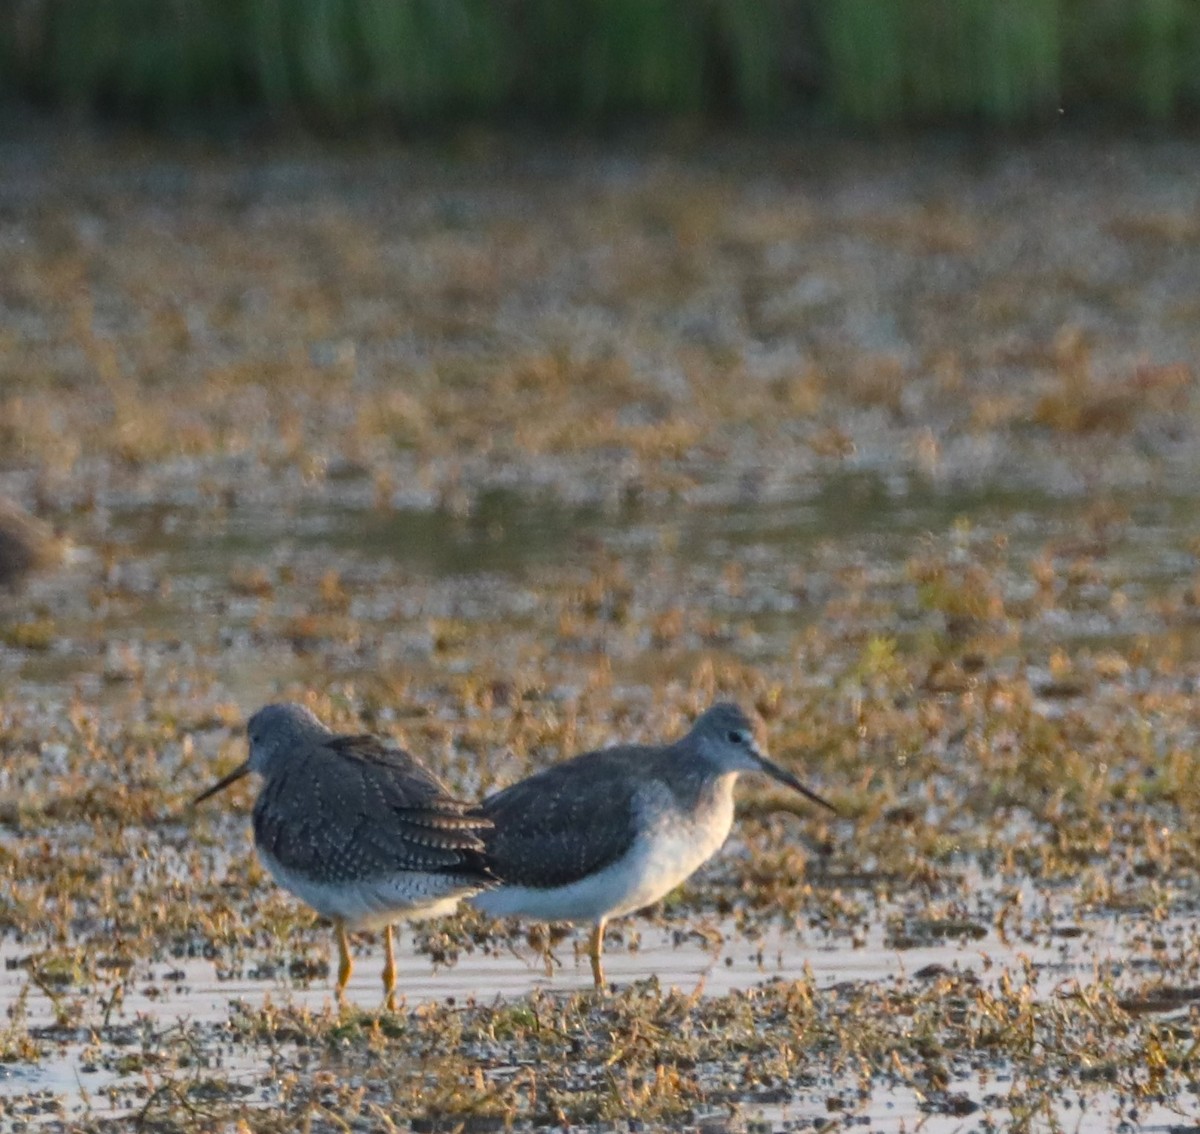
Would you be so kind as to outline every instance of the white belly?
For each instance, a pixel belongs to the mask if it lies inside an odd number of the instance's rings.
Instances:
[[[471,903],[493,917],[521,916],[537,920],[593,922],[626,914],[653,904],[685,880],[720,849],[728,835],[733,815],[732,791],[719,791],[717,801],[696,820],[679,812],[665,787],[649,788],[638,801],[643,829],[624,858],[583,879],[560,887],[504,886],[472,896]]]
[[[277,882],[324,917],[342,921],[351,929],[376,929],[401,920],[414,920],[447,915],[453,912],[461,899],[474,891],[452,877],[418,872],[401,872],[394,876],[349,883],[322,883],[292,872],[259,848],[260,859]]]

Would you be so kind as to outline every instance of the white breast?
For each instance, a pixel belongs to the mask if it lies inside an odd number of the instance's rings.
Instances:
[[[414,920],[447,915],[453,912],[460,900],[473,892],[452,876],[422,873],[418,871],[400,872],[393,876],[366,880],[360,882],[324,883],[290,871],[260,847],[258,851],[261,861],[277,882],[324,917],[342,921],[351,929],[375,929],[402,920]]]
[[[680,811],[672,793],[661,783],[651,784],[639,791],[636,803],[640,832],[626,856],[595,874],[562,887],[503,886],[473,896],[472,903],[493,917],[519,916],[548,921],[596,921],[629,913],[652,904],[675,888],[722,847],[733,819],[733,777],[727,777],[718,784],[714,799],[695,816]]]

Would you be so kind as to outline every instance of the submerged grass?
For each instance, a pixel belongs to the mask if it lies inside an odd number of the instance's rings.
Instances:
[[[431,1007],[401,1017],[366,1014],[337,1017],[284,1007],[235,1004],[222,1038],[227,1050],[270,1048],[304,1071],[280,1076],[272,1085],[273,1106],[264,1108],[244,1074],[224,1074],[193,1062],[206,1040],[195,1028],[162,1033],[156,1046],[122,1060],[150,1086],[139,1120],[154,1129],[362,1129],[400,1119],[418,1129],[484,1130],[512,1126],[606,1128],[631,1117],[655,1130],[729,1114],[744,1097],[775,1105],[788,1096],[816,1120],[842,1111],[855,1116],[872,1090],[885,1086],[921,1100],[915,1113],[972,1115],[990,1122],[1000,1100],[1011,1106],[1017,1129],[1022,1115],[1043,1112],[1053,1122],[1058,1078],[1102,1083],[1130,1107],[1146,1106],[1174,1080],[1188,1045],[1168,1027],[1138,1024],[1104,988],[1045,997],[1032,974],[1019,975],[998,994],[959,974],[946,972],[886,987],[850,983],[822,992],[801,980],[716,999],[663,990],[653,981],[639,982],[602,1002],[591,996],[538,993],[519,1005]],[[975,1072],[1006,1085],[979,1103],[954,1087]],[[1006,1078],[1014,1052],[1021,1052],[1019,1071]]]

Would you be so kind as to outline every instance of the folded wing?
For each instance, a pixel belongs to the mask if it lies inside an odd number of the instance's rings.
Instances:
[[[569,885],[603,869],[626,855],[637,833],[634,823],[636,779],[628,774],[628,765],[650,758],[649,750],[631,746],[592,752],[548,768],[485,799],[480,809],[493,826],[482,833],[491,867],[503,884],[543,888]]]
[[[495,880],[485,860],[483,837],[491,823],[472,806],[451,796],[440,780],[403,750],[386,745],[371,736],[332,737],[292,764],[271,784],[271,799],[264,790],[254,814],[256,840],[284,866],[330,882],[391,877],[406,871],[453,875],[483,887]]]

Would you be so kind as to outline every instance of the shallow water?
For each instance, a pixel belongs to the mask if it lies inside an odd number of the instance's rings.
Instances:
[[[1196,565],[1186,498],[1110,501],[1121,519],[1098,538],[1080,525],[1078,501],[1046,495],[938,491],[925,483],[866,472],[817,483],[806,499],[689,508],[571,509],[498,493],[481,497],[467,518],[436,511],[381,512],[351,486],[333,486],[323,506],[240,508],[236,513],[114,506],[106,517],[107,539],[127,550],[116,566],[118,598],[100,609],[70,577],[95,579],[97,565],[86,557],[64,575],[35,583],[36,602],[55,602],[57,639],[48,652],[0,652],[9,687],[32,704],[54,705],[79,694],[97,703],[126,704],[131,679],[170,678],[200,652],[212,681],[245,712],[289,683],[367,682],[381,665],[416,674],[469,674],[481,662],[468,650],[445,656],[428,625],[441,621],[470,626],[500,650],[538,637],[545,591],[585,585],[598,557],[620,560],[638,602],[660,609],[708,607],[715,620],[738,619],[738,656],[755,664],[780,664],[809,626],[831,627],[827,604],[849,571],[881,609],[854,612],[853,633],[905,637],[930,633],[907,563],[935,539],[950,540],[950,561],[980,542],[999,541],[998,585],[1019,596],[1031,590],[1023,575],[1037,555],[1096,558],[1092,590],[1021,623],[1021,648],[1035,656],[1051,647],[1101,651],[1169,635],[1177,659],[1200,657],[1200,623],[1167,624],[1155,601]],[[732,920],[679,913],[660,925],[633,918],[611,929],[606,973],[618,988],[652,975],[663,985],[715,998],[772,981],[812,980],[819,994],[853,981],[889,985],[932,980],[949,969],[989,985],[1016,971],[1035,974],[1041,995],[1052,998],[1102,979],[1137,990],[1160,974],[1167,985],[1197,944],[1184,893],[1156,915],[1089,914],[1072,892],[982,874],[968,855],[950,889],[973,899],[964,936],[919,942],[921,901],[904,887],[866,912],[857,928],[818,929],[768,918],[746,934]],[[332,1003],[326,978],[303,983],[228,973],[229,958],[139,961],[105,1027],[162,1030],[183,1021],[205,1034],[228,1083],[268,1107],[276,1095],[264,1081],[263,1050],[222,1040],[230,1015],[276,1003],[322,1012]],[[53,1001],[28,986],[20,963],[32,950],[7,942],[1,950],[0,1000],[14,1005],[25,991],[25,1026],[53,1048],[37,1065],[12,1065],[0,1082],[13,1122],[99,1121],[135,1115],[141,1103],[136,1072],[122,1069],[119,1041],[55,1027]],[[732,1124],[754,1131],[816,1128],[823,1121],[887,1131],[987,1131],[1008,1112],[1003,1067],[991,1083],[963,1072],[934,1100],[902,1085],[878,1085],[851,1109],[831,1113],[825,1101],[735,1105]],[[405,1005],[506,1003],[537,990],[586,991],[590,978],[580,933],[556,945],[550,966],[528,948],[465,952],[451,965],[435,969],[406,942],[400,960]],[[1091,1090],[1085,1095],[1068,1092],[1039,1121],[1086,1133],[1188,1129],[1171,1107]],[[334,564],[351,596],[348,610],[370,637],[348,645],[262,641],[263,616],[304,619],[315,585]],[[1081,689],[1057,688],[1050,670],[1030,663],[1036,713],[1050,721],[1086,702]],[[378,948],[362,944],[348,999],[367,1012],[379,1008]],[[638,633],[607,638],[604,647],[636,690],[648,640]],[[994,925],[997,908],[1019,890],[1026,928],[1005,940]],[[1193,1000],[1187,994],[1160,1014],[1190,1027]],[[854,826],[833,823],[842,858],[853,862]],[[896,919],[917,921],[917,941],[895,946]],[[823,881],[819,866],[809,876],[815,889],[856,891],[855,882]],[[268,579],[234,592],[229,582],[260,568]],[[229,869],[229,855],[218,855],[210,869],[216,877]],[[722,583],[731,563],[740,571],[735,590]],[[305,935],[327,950],[327,933],[319,928]],[[570,699],[571,677],[549,699]],[[230,838],[245,838],[241,822],[233,821]],[[727,854],[745,854],[736,834]]]
[[[1184,659],[1200,658],[1200,619],[1165,623],[1155,612],[1154,599],[1200,566],[1191,528],[1194,504],[1189,496],[1107,495],[1104,505],[1116,518],[1093,529],[1079,498],[1021,492],[939,490],[923,479],[865,471],[815,481],[808,499],[610,511],[557,504],[501,491],[482,494],[468,517],[434,510],[380,511],[361,491],[336,483],[319,503],[224,510],[151,507],[107,510],[104,536],[129,554],[110,570],[118,589],[137,598],[136,623],[123,603],[98,616],[83,592],[63,594],[63,577],[35,584],[33,595],[55,600],[61,637],[45,652],[0,651],[0,670],[31,694],[58,695],[80,678],[112,668],[113,646],[145,637],[145,647],[214,646],[220,677],[248,712],[270,694],[254,670],[278,687],[289,679],[317,683],[321,668],[306,666],[301,649],[265,668],[254,659],[250,635],[264,605],[254,593],[229,598],[230,581],[260,571],[276,593],[274,614],[306,613],[301,587],[292,598],[278,577],[292,573],[308,586],[332,569],[367,594],[350,609],[380,633],[370,657],[377,662],[425,662],[433,651],[423,626],[430,618],[450,618],[522,632],[537,625],[541,590],[586,577],[600,556],[611,556],[648,589],[651,600],[683,607],[702,600],[715,620],[735,619],[757,636],[738,647],[757,661],[784,656],[797,633],[821,619],[841,573],[859,571],[884,613],[872,630],[902,637],[923,629],[916,591],[904,566],[944,533],[961,530],[961,543],[1000,540],[1006,563],[997,565],[997,579],[1021,597],[1032,585],[1019,575],[1038,554],[1094,562],[1096,580],[1061,607],[1019,624],[1023,642],[1101,648],[1168,633]],[[338,675],[371,674],[343,656]],[[721,585],[724,571],[741,575],[736,592]],[[94,560],[74,570],[81,582],[94,572]],[[107,655],[93,646],[101,638],[111,641]],[[471,666],[470,656],[453,659],[455,667]]]
[[[877,923],[854,946],[821,944],[812,933],[772,925],[745,933],[731,922],[701,917],[648,925],[635,918],[611,925],[605,957],[606,977],[616,989],[653,975],[663,987],[707,997],[721,997],[773,982],[809,981],[818,995],[859,981],[899,987],[957,973],[984,987],[995,988],[1014,971],[1024,971],[1049,997],[1068,995],[1102,975],[1112,980],[1154,969],[1139,921],[1111,916],[1075,919],[1069,901],[1056,908],[1053,893],[1027,894],[1047,928],[1016,941],[977,923],[927,946],[889,947]],[[50,1001],[33,996],[26,1019],[33,1032],[56,1036],[55,1054],[34,1065],[11,1065],[0,1079],[0,1097],[15,1100],[58,1099],[46,1122],[66,1115],[98,1120],[136,1114],[139,1095],[119,1065],[123,1045],[136,1052],[146,1036],[182,1021],[208,1035],[225,1081],[252,1094],[264,1083],[263,1052],[219,1038],[231,1014],[288,1005],[319,1013],[333,1008],[328,979],[306,981],[224,973],[216,960],[185,959],[136,967],[119,1007],[105,1018],[117,1039],[55,1028]],[[835,1118],[846,1127],[890,1131],[987,1131],[1004,1115],[1011,1072],[1001,1068],[991,1075],[962,1071],[936,1097],[898,1085],[877,1089],[834,1117],[820,1088],[785,1105],[740,1104],[725,1120],[749,1131],[799,1130]],[[427,1003],[499,1005],[528,996],[532,990],[589,992],[592,986],[584,932],[575,932],[541,955],[527,945],[466,952],[450,965],[434,966],[416,954],[411,934],[397,935],[402,1013]],[[1186,1132],[1185,1109],[1093,1091],[1084,1096],[1065,1085],[1059,1100],[1038,1119],[1086,1134],[1129,1130]],[[377,943],[359,936],[347,1002],[370,1013],[379,1009],[382,957]],[[21,948],[1,948],[0,999],[14,1003],[24,986]],[[1195,942],[1197,928],[1189,918],[1158,921],[1158,942]],[[1165,1018],[1187,1019],[1200,995],[1200,987],[1182,991],[1176,1002],[1147,1008]],[[273,1047],[271,1060],[287,1059],[287,1044]]]

